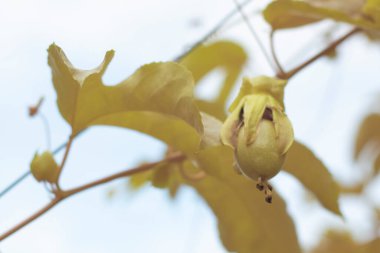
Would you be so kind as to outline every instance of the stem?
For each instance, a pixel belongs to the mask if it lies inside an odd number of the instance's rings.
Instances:
[[[278,59],[274,44],[274,36],[275,30],[272,30],[270,34],[270,46],[272,57],[278,69],[278,74],[276,75],[284,75],[285,73],[283,68],[281,64]]]
[[[4,234],[0,235],[0,242],[13,234],[21,229],[41,216],[51,209],[63,200],[68,198],[76,194],[86,190],[109,182],[117,179],[129,176],[147,171],[154,168],[157,165],[163,162],[179,162],[183,161],[186,157],[183,153],[178,152],[171,155],[160,161],[151,163],[144,164],[128,170],[120,172],[92,182],[83,185],[66,191],[62,191],[58,190],[54,199],[44,207],[12,228],[5,232]]]
[[[5,195],[17,185],[30,175],[30,170],[29,170],[25,172],[20,176],[4,189],[0,192],[0,198],[1,198]]]
[[[59,182],[59,178],[61,175],[63,169],[65,165],[66,161],[68,157],[68,155],[72,145],[72,143],[75,137],[74,135],[70,135],[70,136],[66,145],[66,147],[64,155],[58,170],[58,175],[57,185],[58,189],[60,189]]]
[[[339,45],[347,39],[353,35],[361,30],[360,28],[356,27],[340,38],[336,40],[330,44],[324,49],[308,60],[293,69],[289,71],[284,74],[279,73],[278,72],[276,76],[283,79],[289,79],[309,65],[320,58],[336,48]]]
[[[189,49],[180,55],[176,57],[173,61],[178,62],[198,48],[214,34],[222,28],[235,14],[239,12],[239,10],[237,10],[236,8],[230,12],[219,21],[217,25],[199,40]],[[247,5],[251,0],[247,0],[240,5],[241,7]]]
[[[39,114],[37,115],[39,115],[41,119],[45,129],[45,133],[46,139],[47,149],[50,150],[51,148],[51,134],[48,120],[47,119],[40,111]]]
[[[254,38],[262,52],[265,58],[269,65],[275,73],[282,70],[278,70],[276,64],[273,63],[271,58],[267,52],[260,38],[256,32],[254,28],[251,24],[248,18],[245,14],[242,7],[238,2],[237,0],[233,0],[244,21]]]

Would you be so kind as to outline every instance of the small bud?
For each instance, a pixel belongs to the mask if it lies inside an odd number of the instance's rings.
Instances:
[[[37,103],[36,105],[30,106],[28,108],[28,112],[30,117],[34,117],[38,112],[43,102],[44,98],[42,96]]]
[[[58,179],[59,171],[59,167],[55,161],[53,155],[49,152],[45,152],[40,155],[36,153],[32,161],[30,166],[32,175],[34,176],[37,181],[43,181],[51,183],[56,183]]]

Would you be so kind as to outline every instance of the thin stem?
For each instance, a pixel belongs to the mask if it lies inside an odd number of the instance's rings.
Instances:
[[[233,0],[244,21],[254,38],[261,50],[265,58],[272,69],[275,73],[279,71],[277,68],[277,67],[273,62],[265,47],[260,38],[256,32],[254,28],[251,24],[248,18],[245,14],[243,10],[243,7],[239,4],[237,0]]]
[[[277,77],[285,79],[289,79],[309,65],[320,58],[333,50],[339,45],[347,39],[361,30],[360,28],[356,27],[340,38],[336,40],[330,44],[324,49],[308,60],[291,70],[287,72],[283,75],[281,73],[277,73]]]
[[[45,135],[47,147],[48,150],[52,149],[51,148],[51,134],[48,120],[47,119],[42,112],[38,112],[40,113],[38,114],[40,117],[44,126],[45,130]]]
[[[0,192],[0,198],[1,198],[9,192],[17,185],[30,175],[30,170],[29,170],[25,172],[20,176],[4,189]]]
[[[178,152],[171,155],[160,161],[151,163],[144,164],[128,170],[120,172],[92,182],[83,185],[66,191],[62,191],[58,190],[54,199],[44,207],[12,228],[5,232],[4,234],[0,235],[0,242],[13,234],[21,229],[41,216],[51,209],[63,200],[68,198],[76,194],[86,190],[109,182],[117,179],[129,176],[147,171],[151,169],[155,168],[155,166],[163,162],[179,162],[183,161],[186,157],[183,153]]]
[[[185,57],[201,46],[203,43],[207,41],[210,37],[221,29],[235,14],[239,12],[239,10],[235,9],[231,11],[218,22],[216,26],[212,29],[192,46],[192,47],[180,55],[176,57],[173,61],[179,62],[180,61]],[[240,5],[243,6],[244,6],[253,0],[247,0]]]
[[[59,167],[58,174],[59,175],[57,185],[58,189],[60,188],[59,183],[59,179],[61,175],[63,169],[67,160],[68,156],[69,153],[72,145],[72,143],[75,137],[74,135],[70,135],[70,136],[67,143],[65,151],[63,158]]]
[[[270,46],[272,57],[278,69],[278,73],[281,75],[284,75],[285,73],[283,68],[279,60],[275,49],[274,40],[274,36],[275,30],[272,30],[270,34]]]

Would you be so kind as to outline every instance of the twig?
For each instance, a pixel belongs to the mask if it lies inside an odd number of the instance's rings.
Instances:
[[[347,39],[361,30],[360,28],[356,27],[346,34],[340,38],[336,40],[330,44],[324,49],[308,60],[291,70],[283,74],[279,73],[276,74],[277,77],[284,79],[289,79],[309,65],[320,58],[333,50],[339,45]]]
[[[270,45],[272,57],[278,69],[278,73],[281,75],[284,75],[285,73],[283,68],[280,62],[279,61],[275,48],[274,43],[274,36],[275,30],[272,30],[270,34]]]
[[[235,9],[234,9],[221,19],[213,29],[212,29],[204,36],[199,40],[189,49],[175,58],[173,61],[178,62],[198,48],[214,34],[222,28],[235,14],[239,12],[239,10]],[[241,4],[241,7],[247,5],[251,0],[247,0]]]
[[[261,50],[265,58],[272,69],[275,73],[279,71],[280,71],[277,67],[273,62],[271,58],[263,44],[260,38],[256,32],[254,28],[251,24],[248,18],[244,13],[242,5],[239,4],[237,0],[233,0],[244,21],[254,38]]]
[[[44,207],[12,228],[10,229],[0,236],[0,241],[4,240],[41,216],[51,209],[63,200],[68,198],[76,194],[91,188],[107,183],[116,179],[122,178],[153,169],[154,167],[163,162],[179,162],[183,161],[186,157],[183,153],[178,152],[171,155],[160,161],[141,165],[131,169],[117,173],[81,186],[65,191],[57,191],[54,199]]]

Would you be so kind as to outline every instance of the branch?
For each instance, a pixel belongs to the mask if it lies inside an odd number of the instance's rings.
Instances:
[[[291,70],[283,74],[281,74],[280,72],[275,75],[279,78],[285,79],[289,79],[309,65],[320,58],[333,50],[339,45],[346,40],[361,30],[360,28],[356,27],[346,34],[340,38],[336,40],[330,44],[324,49],[308,60]]]
[[[199,40],[189,49],[180,55],[176,57],[173,61],[178,62],[180,61],[188,55],[198,48],[214,34],[222,28],[235,14],[239,12],[239,10],[235,8],[235,9],[230,12],[219,21],[218,24],[205,35]],[[253,0],[247,0],[240,5],[242,7],[248,4],[248,3]]]
[[[33,221],[39,217],[44,214],[48,211],[53,207],[59,203],[62,199],[63,198],[54,198],[51,202],[41,209],[23,221],[18,224],[14,227],[7,231],[3,234],[0,237],[0,241],[8,237],[19,230]]]
[[[44,207],[12,228],[5,232],[4,234],[0,235],[0,242],[13,234],[21,229],[41,216],[51,209],[63,200],[68,198],[76,194],[86,190],[109,182],[117,179],[129,176],[147,171],[154,168],[157,165],[163,162],[179,162],[183,161],[186,157],[184,153],[178,152],[171,155],[160,161],[151,163],[144,164],[128,170],[117,173],[81,186],[65,191],[61,191],[59,190],[55,192],[56,196],[53,200]]]
[[[183,153],[179,152],[176,152],[167,157],[160,161],[152,163],[143,164],[135,168],[120,172],[106,177],[92,182],[70,190],[64,191],[62,193],[64,197],[67,197],[94,187],[104,184],[119,178],[131,176],[131,175],[141,173],[147,171],[160,164],[164,162],[175,163],[183,161],[186,157]]]
[[[277,75],[284,75],[285,73],[283,68],[278,59],[274,44],[274,36],[275,30],[272,30],[270,34],[270,46],[272,57],[278,69]]]

